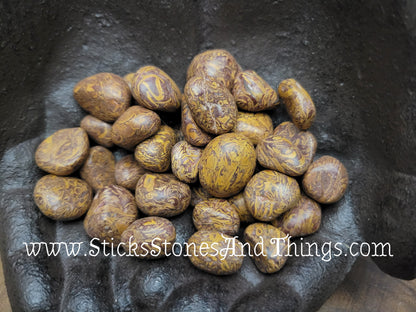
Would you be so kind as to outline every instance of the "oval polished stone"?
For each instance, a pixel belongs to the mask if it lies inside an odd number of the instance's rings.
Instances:
[[[189,80],[195,76],[201,76],[217,80],[223,85],[230,90],[232,89],[234,82],[235,77],[239,69],[239,66],[235,59],[228,51],[219,49],[212,49],[199,54],[194,57],[189,66],[187,72],[187,80]]]
[[[327,204],[334,203],[340,200],[344,195],[348,185],[348,172],[342,163],[337,159],[331,156],[323,156],[312,163],[305,174],[302,181],[303,188],[307,195],[308,195],[313,199],[322,204]]]
[[[122,186],[132,191],[136,189],[137,182],[141,176],[147,172],[146,170],[139,165],[132,155],[126,155],[116,163],[115,168],[115,179],[117,184]]]
[[[311,162],[307,162],[302,152],[294,145],[292,141],[277,135],[271,135],[260,142],[256,149],[257,157],[259,164],[266,168],[276,170],[291,176],[298,176],[304,173]]]
[[[286,262],[289,254],[289,238],[286,233],[269,224],[261,223],[254,223],[247,227],[244,232],[244,241],[248,242],[251,250],[252,257],[257,268],[264,273],[274,273],[280,270]]]
[[[181,110],[182,108],[181,115],[181,129],[186,141],[195,146],[204,146],[209,143],[213,139],[213,135],[202,130],[196,123],[192,115],[188,105],[184,96],[182,98]]]
[[[255,146],[265,138],[273,133],[273,124],[272,120],[270,116],[264,113],[257,113],[237,112],[237,118],[236,125],[233,131],[240,134],[246,136]]]
[[[163,172],[167,171],[170,167],[171,163],[171,152],[173,147],[176,143],[176,132],[170,127],[166,125],[162,125],[156,134],[144,141],[137,145],[134,154],[136,160],[144,169],[149,170],[155,172]]]
[[[292,122],[284,122],[275,129],[273,134],[267,137],[260,142],[256,149],[257,158],[259,162],[263,167],[279,171],[287,175],[294,176],[300,176],[305,172],[311,163],[317,147],[316,140],[312,133],[305,131],[300,131]]]
[[[234,235],[238,232],[240,224],[240,220],[239,216],[237,212],[230,204],[227,200],[221,199],[212,198],[207,200],[202,201],[196,205],[193,211],[193,222],[197,230],[216,230],[222,233],[230,235]]]
[[[84,215],[91,205],[92,199],[92,188],[83,180],[71,177],[61,177],[54,175],[46,175],[38,181],[34,189],[34,201],[42,213],[49,218],[59,221],[67,221],[76,219]]]
[[[295,207],[284,213],[282,217],[272,221],[272,225],[280,228],[284,232],[288,234],[292,237],[304,236],[309,235],[315,233],[319,229],[321,222],[321,209],[319,204],[315,201],[304,195],[302,195],[298,203]]]
[[[235,238],[219,232],[211,230],[201,230],[194,233],[189,239],[187,243],[189,247],[189,258],[192,264],[199,269],[215,275],[227,275],[235,273],[241,268],[244,257],[244,252],[242,243]]]
[[[91,138],[100,145],[105,147],[110,148],[114,145],[112,141],[112,126],[109,124],[91,115],[87,115],[81,120],[80,127],[84,129]]]
[[[112,127],[112,141],[117,145],[129,150],[133,149],[138,144],[156,133],[160,128],[161,124],[161,120],[158,114],[146,108],[135,105],[125,111],[115,122]]]
[[[137,71],[132,81],[132,95],[140,105],[149,109],[168,112],[176,111],[181,106],[181,93],[175,82],[164,71],[157,67],[153,66],[144,66]]]
[[[202,153],[202,149],[193,146],[185,141],[180,141],[173,146],[171,153],[171,166],[173,174],[180,180],[187,183],[193,183],[197,181],[198,177],[198,166]]]
[[[277,100],[277,93],[272,87],[253,70],[245,70],[237,74],[234,82],[233,93],[238,108],[244,110],[252,112],[257,112],[274,108],[280,103]]]
[[[69,175],[78,169],[84,162],[88,156],[89,148],[89,142],[87,133],[81,128],[68,128],[66,129],[62,129],[57,131],[43,141],[41,143],[37,148],[35,154],[35,160],[38,167],[46,172],[57,175]]]
[[[145,173],[139,180],[136,187],[135,197],[138,208],[146,215],[165,217],[172,217],[183,213],[189,205],[191,198],[191,193],[190,188],[187,184],[177,180],[175,176],[170,174]]]
[[[75,99],[82,108],[95,117],[106,122],[114,122],[130,105],[131,97],[130,88],[123,78],[117,75],[110,73],[100,73],[86,78],[77,83],[73,90],[73,94]]]
[[[174,225],[167,219],[154,216],[139,219],[130,224],[126,230],[122,233],[121,240],[123,247],[127,253],[143,259],[158,259],[166,256],[170,254],[172,250],[172,245],[176,239],[176,231]]]
[[[115,185],[111,185],[103,188],[96,194],[84,220],[84,227],[88,235],[92,238],[98,238],[101,242],[105,241],[111,243],[118,244],[120,241],[122,233],[126,230],[128,226],[136,220],[138,215],[138,211],[132,194],[126,189],[120,186]]]
[[[233,97],[229,90],[223,85],[217,81],[206,77],[196,76],[187,81],[185,86],[184,93],[186,100],[195,121],[203,130],[209,133],[217,135],[231,131],[235,126],[237,115],[237,107]]]
[[[282,100],[286,107],[286,109],[291,118],[293,122],[299,129],[303,130],[307,130],[312,124],[315,118],[316,114],[316,109],[314,104],[310,96],[307,92],[296,80],[292,79],[286,79],[279,84],[278,90],[280,99]]]
[[[273,134],[283,137],[291,141],[302,153],[306,157],[306,162],[310,162],[312,161],[317,149],[317,141],[314,135],[309,131],[304,131],[300,130],[296,127],[294,123],[288,121],[280,124],[274,129]]]
[[[109,185],[116,184],[115,177],[115,159],[113,154],[107,149],[101,146],[95,146],[90,149],[87,159],[84,164],[80,170],[80,176],[93,188],[95,192],[104,187]]]
[[[271,170],[263,170],[253,176],[248,183],[244,191],[244,196],[247,208],[253,216],[255,218],[262,221],[271,221],[277,218],[281,214],[294,207],[300,199],[300,189],[296,180],[281,173]]]
[[[255,149],[248,139],[241,135],[233,133],[227,133],[214,138],[205,148],[199,163],[199,177],[201,185],[213,196],[218,197],[230,197],[240,192],[245,186],[253,174],[255,169],[256,163]]]

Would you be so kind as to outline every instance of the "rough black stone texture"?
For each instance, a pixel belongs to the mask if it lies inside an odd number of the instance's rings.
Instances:
[[[274,87],[284,78],[295,77],[310,92],[317,106],[317,118],[311,130],[318,138],[318,155],[331,154],[341,159],[348,169],[351,181],[346,196],[338,203],[324,208],[323,226],[318,233],[303,240],[320,243],[341,241],[347,246],[354,241],[391,242],[393,257],[373,259],[384,271],[400,278],[411,279],[416,276],[416,209],[416,106],[416,7],[412,1],[238,1],[122,1],[35,1],[0,1],[0,33],[1,159],[1,252],[11,304],[16,311],[158,311],[255,311],[313,311],[327,299],[351,268],[355,257],[335,257],[327,263],[319,257],[293,257],[279,274],[267,275],[259,273],[247,257],[240,272],[229,277],[216,277],[197,271],[184,256],[149,262],[125,257],[81,256],[27,257],[23,242],[44,241],[85,242],[81,254],[88,251],[88,239],[82,227],[82,220],[65,223],[51,221],[41,215],[31,199],[34,183],[44,174],[34,165],[34,149],[44,137],[61,128],[77,126],[85,114],[72,99],[72,87],[82,78],[103,71],[124,75],[146,64],[161,66],[183,89],[187,65],[195,54],[210,48],[224,48],[230,51],[244,68],[254,69]],[[179,241],[184,242],[193,232],[189,211],[173,220],[177,228]],[[274,115],[275,124],[287,118],[280,107]]]

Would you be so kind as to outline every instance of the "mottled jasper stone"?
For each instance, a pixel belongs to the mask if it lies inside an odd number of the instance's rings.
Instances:
[[[282,218],[277,219],[272,221],[272,225],[279,227],[284,232],[288,234],[293,237],[309,235],[315,233],[319,229],[321,222],[321,209],[319,204],[315,201],[304,195],[302,195],[297,205],[293,208],[283,214]]]
[[[184,212],[189,205],[191,198],[191,193],[190,188],[187,184],[177,180],[175,176],[171,174],[146,173],[138,181],[135,194],[137,206],[144,214],[152,216],[170,217],[178,215]]]
[[[237,212],[230,204],[226,199],[220,199],[213,198],[202,201],[196,205],[193,211],[193,223],[197,230],[216,230],[222,233],[230,235],[234,235],[238,232],[240,224],[240,220],[239,216]]]
[[[117,75],[110,73],[100,73],[86,78],[77,83],[73,91],[74,98],[82,108],[95,117],[106,122],[113,122],[130,106],[131,98],[130,88],[123,78]]]
[[[136,187],[137,183],[140,177],[147,172],[147,171],[138,164],[133,155],[126,155],[116,163],[115,168],[115,179],[117,184],[122,186],[130,190],[134,191]]]
[[[281,82],[278,88],[279,96],[285,105],[287,111],[291,118],[293,122],[299,129],[303,130],[307,130],[312,124],[315,118],[316,114],[316,109],[314,104],[310,96],[307,92],[296,80],[292,79],[286,79]]]
[[[291,141],[292,141],[295,146],[300,150],[307,160],[310,159],[312,160],[315,154],[317,147],[317,142],[315,136],[309,131],[303,131],[298,129],[293,123],[288,121],[289,122],[284,122],[279,125],[274,129],[273,134],[286,138]]]
[[[135,72],[130,72],[132,73],[129,73],[124,76],[123,77],[124,80],[128,85],[131,91],[132,89],[133,81],[135,74]]]
[[[84,129],[91,138],[100,145],[110,148],[114,145],[112,141],[112,126],[109,124],[91,115],[87,115],[81,120],[80,127]]]
[[[239,65],[231,54],[227,51],[219,49],[215,49],[206,51],[195,56],[188,68],[187,73],[187,80],[190,80],[192,77],[197,76],[205,77],[214,79],[218,81],[230,90],[232,89],[236,75],[239,69]]]
[[[213,79],[209,79],[205,77],[195,76],[186,83],[184,91],[185,99],[191,111],[193,117],[198,126],[202,128],[206,132],[218,135],[231,131],[235,126],[237,115],[237,107],[233,97],[229,90],[224,85]]]
[[[188,249],[189,258],[192,264],[199,269],[212,274],[219,275],[227,275],[235,273],[241,268],[244,258],[244,252],[242,243],[235,238],[214,230],[200,230],[193,234],[188,241],[189,251]]]
[[[173,129],[166,125],[162,125],[157,133],[151,137],[137,145],[134,154],[136,161],[144,168],[151,171],[156,172],[163,172],[167,171],[170,167],[171,161],[171,151],[173,147],[176,143],[176,134]]]
[[[129,150],[133,149],[138,144],[156,133],[160,128],[161,124],[161,120],[157,113],[143,107],[135,105],[126,110],[116,121],[113,125],[112,130],[112,139],[115,144]]]
[[[253,174],[256,166],[256,162],[255,149],[249,140],[244,136],[234,133],[227,133],[214,138],[205,148],[202,154],[199,164],[199,179],[201,184],[212,196],[219,197],[230,197],[240,192],[245,186]]]
[[[103,188],[96,194],[84,220],[84,227],[88,235],[92,238],[97,238],[101,241],[113,242],[115,244],[119,244],[122,233],[126,230],[128,226],[136,220],[138,215],[138,211],[132,194],[126,189],[120,186],[115,185],[111,185]]]
[[[181,129],[186,141],[195,146],[204,146],[209,143],[213,139],[213,135],[206,132],[199,127],[196,123],[194,119],[184,96],[182,97],[181,112]]]
[[[57,175],[69,175],[78,169],[84,162],[88,156],[89,146],[88,134],[81,128],[68,128],[66,129],[62,129],[57,131],[43,141],[41,143],[37,148],[35,154],[35,160],[38,167],[46,172]]]
[[[300,198],[300,189],[296,180],[281,173],[271,170],[263,170],[253,176],[248,183],[244,191],[244,196],[247,208],[255,219],[263,221],[271,221],[277,218],[281,214],[294,207],[298,202]]]
[[[240,193],[228,199],[228,201],[231,205],[237,212],[239,216],[241,222],[250,223],[254,222],[256,221],[247,208],[244,197],[244,192],[240,192]]]
[[[292,122],[284,122],[275,129],[274,134],[267,137],[260,142],[256,149],[256,153],[258,161],[265,168],[276,170],[291,176],[300,176],[307,170],[313,159],[317,146],[316,140],[312,133],[305,131],[300,131]]]
[[[251,256],[257,268],[264,273],[274,273],[280,270],[286,262],[289,254],[289,238],[287,234],[272,225],[263,223],[255,223],[250,225],[245,229],[244,236],[244,241],[248,242],[250,246]]]
[[[171,166],[173,174],[180,180],[187,183],[193,183],[197,181],[198,177],[198,166],[202,153],[202,149],[194,146],[185,141],[180,141],[173,146],[171,153]]]
[[[331,156],[323,156],[312,163],[303,177],[302,184],[304,191],[313,199],[322,204],[328,204],[337,202],[342,198],[347,188],[349,179],[348,178],[348,172],[342,163],[337,159]]]
[[[139,104],[149,109],[168,112],[176,111],[181,106],[181,93],[175,82],[162,70],[154,66],[145,66],[138,70],[132,80],[132,94],[133,96]]]
[[[273,108],[279,104],[277,100],[277,93],[272,87],[253,70],[247,70],[238,73],[235,78],[233,90],[232,92],[239,110],[240,109],[252,112],[257,112]]]
[[[190,205],[194,207],[200,202],[207,199],[212,198],[211,194],[207,193],[209,192],[201,186],[199,185],[192,185],[191,188],[191,200]]]
[[[107,149],[101,146],[95,146],[90,149],[89,154],[85,162],[80,171],[80,176],[93,188],[95,192],[104,187],[109,185],[116,184],[115,177],[115,159],[113,154]]]
[[[46,175],[38,181],[34,189],[34,201],[42,213],[49,218],[59,221],[67,221],[76,219],[84,215],[90,206],[92,201],[92,188],[83,180],[71,177],[61,177],[54,175]]]
[[[174,225],[167,219],[154,216],[139,219],[133,222],[122,234],[121,239],[121,243],[126,252],[127,255],[134,255],[143,259],[157,259],[171,255],[172,246],[176,239],[176,231]]]
[[[270,116],[264,113],[257,113],[237,112],[237,119],[235,127],[233,130],[236,133],[242,134],[248,138],[255,146],[262,140],[273,133],[273,124],[272,120]]]

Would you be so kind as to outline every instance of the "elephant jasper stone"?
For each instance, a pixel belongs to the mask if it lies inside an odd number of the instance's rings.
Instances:
[[[245,186],[253,174],[256,166],[256,162],[255,149],[249,140],[244,136],[234,133],[227,133],[214,138],[205,148],[202,154],[199,164],[199,179],[202,186],[214,197],[230,197],[240,192]]]
[[[235,77],[239,69],[239,66],[235,59],[228,51],[219,49],[215,49],[206,51],[195,56],[187,70],[187,80],[190,80],[192,77],[197,76],[205,77],[217,80],[223,85],[230,90],[232,89],[234,82]]]
[[[170,167],[171,161],[171,152],[173,147],[176,143],[176,134],[173,129],[166,125],[162,125],[157,133],[151,137],[137,145],[134,154],[136,161],[144,168],[151,171],[156,172],[163,172],[167,171]]]
[[[176,239],[176,231],[174,225],[167,219],[154,216],[139,219],[130,224],[126,230],[122,233],[121,242],[128,255],[134,255],[143,259],[158,259],[170,255],[172,250],[172,246]]]
[[[106,122],[114,122],[130,105],[131,97],[130,88],[123,78],[117,75],[110,73],[100,73],[86,78],[77,83],[73,91],[74,98],[82,108],[95,117]]]
[[[115,179],[117,184],[122,186],[132,191],[136,189],[137,182],[141,176],[147,172],[146,170],[139,165],[132,155],[127,155],[121,159],[116,163],[115,168]]]
[[[270,169],[277,170],[285,174],[292,176],[297,176],[301,175],[306,171],[313,159],[317,146],[316,140],[313,134],[308,131],[301,131],[291,122],[284,122],[275,128],[273,135],[267,137],[261,142],[257,146],[256,152],[259,163],[264,167]]]
[[[133,149],[139,143],[156,133],[160,128],[161,124],[161,120],[158,114],[146,108],[135,105],[126,110],[116,121],[113,125],[112,130],[112,139],[115,144],[129,150]]]
[[[92,188],[83,180],[71,177],[61,177],[54,175],[46,175],[39,180],[36,185],[34,191],[34,201],[42,213],[49,218],[59,221],[67,221],[76,219],[84,215],[91,205],[92,199]]]
[[[263,223],[254,223],[247,227],[244,232],[244,240],[249,244],[252,257],[257,268],[264,273],[274,273],[280,270],[286,262],[289,255],[289,238],[287,234],[272,225]]]
[[[162,70],[154,66],[145,66],[138,70],[133,78],[131,87],[133,96],[139,104],[149,109],[168,112],[176,111],[181,106],[181,93],[175,82]]]
[[[304,195],[302,195],[297,205],[293,208],[284,214],[280,221],[273,221],[271,224],[279,228],[284,232],[288,234],[292,237],[304,236],[309,235],[315,233],[319,229],[321,222],[321,209],[319,204],[315,201]]]
[[[302,183],[303,188],[307,195],[322,204],[330,204],[339,201],[343,196],[347,188],[349,179],[348,178],[348,172],[342,163],[337,159],[331,156],[323,156],[312,163],[306,172],[303,178]]]
[[[188,241],[189,251],[188,249],[189,258],[192,264],[199,269],[215,275],[227,275],[235,273],[241,268],[244,257],[243,244],[235,238],[214,230],[200,230],[193,234]],[[233,248],[229,248],[229,246],[233,246]]]
[[[213,198],[202,201],[196,205],[193,211],[193,222],[197,230],[216,230],[222,233],[230,235],[234,235],[238,232],[240,224],[240,220],[239,216],[237,212],[230,204],[227,200]]]
[[[270,116],[264,113],[257,113],[237,112],[237,118],[236,125],[233,131],[240,134],[246,136],[255,146],[262,140],[273,133],[273,124],[272,120]]]
[[[91,138],[100,145],[105,147],[110,148],[114,145],[112,141],[112,126],[109,124],[91,115],[87,115],[81,120],[80,127],[84,129]]]
[[[173,146],[171,154],[171,166],[173,174],[180,180],[187,183],[193,183],[197,181],[198,177],[198,166],[202,153],[202,149],[193,146],[185,141],[180,141]]]
[[[292,141],[295,146],[299,149],[306,158],[307,162],[312,160],[315,154],[317,147],[317,142],[315,136],[309,131],[302,131],[297,128],[292,122],[283,122],[274,129],[273,134],[286,138],[291,141]]]
[[[89,154],[83,166],[80,171],[81,178],[85,180],[96,192],[100,189],[104,187],[109,185],[116,184],[115,177],[115,159],[112,153],[107,149],[101,146],[95,146],[90,149]]]
[[[97,238],[102,242],[104,241],[116,244],[120,242],[122,233],[127,229],[127,227],[137,219],[138,213],[133,195],[126,189],[120,186],[115,185],[111,185],[103,188],[96,194],[84,220],[84,227],[88,235],[92,238]]]
[[[62,129],[57,131],[43,141],[41,143],[37,148],[35,154],[35,160],[38,167],[46,172],[57,175],[69,175],[78,169],[84,162],[88,156],[89,146],[88,134],[81,128],[68,128],[66,129]]]
[[[209,143],[213,139],[213,135],[206,132],[199,127],[192,116],[191,112],[184,96],[182,97],[181,112],[181,129],[186,141],[195,146],[204,146]]]
[[[229,90],[224,85],[213,79],[210,79],[206,77],[196,76],[187,81],[184,91],[187,104],[188,104],[195,122],[205,131],[209,133],[219,135],[231,131],[234,127],[236,123],[237,113],[237,107],[233,97]]]
[[[187,184],[177,180],[175,176],[171,174],[166,174],[146,173],[138,181],[135,194],[137,206],[144,214],[152,216],[171,217],[178,215],[184,212],[189,205],[191,198],[191,193],[190,188]]]
[[[300,189],[296,180],[281,173],[271,170],[263,170],[253,176],[248,183],[244,191],[244,197],[247,208],[253,216],[255,218],[262,221],[271,221],[277,218],[281,214],[294,207],[298,202],[300,198]]]
[[[238,73],[235,78],[233,90],[232,92],[239,110],[240,109],[252,112],[256,112],[271,109],[278,105],[277,94],[275,90],[253,70],[247,70]]]
[[[286,109],[291,118],[293,122],[299,129],[303,130],[307,130],[312,124],[315,118],[316,114],[316,109],[314,104],[310,96],[307,92],[296,80],[292,79],[286,79],[279,84],[278,90],[280,99],[282,100],[286,107]]]
[[[317,145],[315,137],[310,132],[298,130],[294,124],[290,122],[284,122],[275,129],[274,134],[267,137],[260,142],[256,149],[257,158],[260,164],[266,168],[276,170],[291,176],[297,176],[301,175],[306,171],[313,159]]]
[[[228,201],[231,205],[237,212],[239,216],[241,222],[251,223],[256,221],[255,220],[248,209],[247,208],[244,197],[244,192],[240,192],[240,193],[228,199]]]

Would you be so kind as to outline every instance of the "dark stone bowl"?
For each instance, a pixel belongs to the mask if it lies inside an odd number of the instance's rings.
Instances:
[[[356,258],[345,254],[354,242],[381,242],[390,244],[393,257],[373,257],[377,264],[387,273],[405,279],[413,279],[416,273],[416,193],[416,13],[416,7],[412,1],[210,1],[122,1],[62,1],[14,2],[5,0],[0,3],[0,63],[1,127],[1,253],[11,305],[17,311],[244,311],[310,311],[318,309],[343,279]],[[235,275],[224,277],[211,276],[194,268],[185,256],[146,262],[129,257],[83,256],[90,248],[81,220],[73,222],[54,222],[41,215],[31,198],[34,185],[43,174],[34,164],[34,150],[41,140],[58,129],[77,126],[85,114],[73,100],[72,91],[74,84],[86,76],[105,71],[123,75],[149,63],[161,67],[183,88],[186,69],[194,54],[212,48],[224,48],[230,51],[244,68],[255,70],[274,87],[284,78],[295,77],[309,91],[317,106],[317,118],[311,129],[318,139],[318,155],[329,154],[338,157],[346,166],[350,175],[350,185],[344,198],[336,204],[323,207],[323,225],[317,234],[296,241],[299,248],[307,242],[316,242],[320,256],[291,257],[279,274],[262,275],[247,256],[241,270]],[[24,243],[41,242],[83,242],[80,255],[73,257],[62,252],[57,256],[49,256],[43,251],[36,257],[27,255]],[[179,242],[184,242],[193,232],[189,211],[173,220],[177,228]],[[275,124],[288,118],[280,107],[273,115]],[[330,244],[340,243],[342,252],[324,253]],[[165,120],[177,118],[166,114]]]

